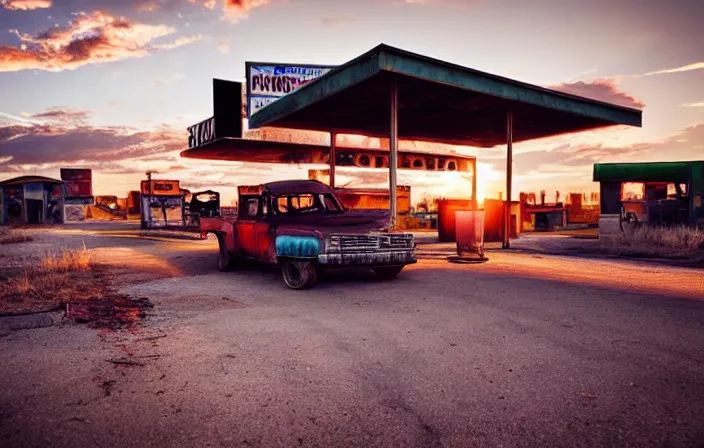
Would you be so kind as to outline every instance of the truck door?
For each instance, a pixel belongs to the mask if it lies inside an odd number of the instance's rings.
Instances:
[[[256,223],[255,228],[257,244],[257,259],[262,262],[269,263],[273,261],[271,258],[269,251],[271,247],[271,239],[270,235],[271,221],[271,209],[270,198],[266,193],[261,197],[259,218]]]
[[[236,224],[239,246],[244,256],[252,258],[258,259],[258,251],[256,225],[260,209],[261,196],[250,196],[240,199],[244,202],[240,207],[240,212]]]
[[[269,250],[271,242],[269,234],[270,224],[268,219],[269,215],[268,196],[249,196],[242,199],[244,202],[241,209],[242,215],[238,220],[236,224],[239,244],[244,256],[263,262],[270,262]]]

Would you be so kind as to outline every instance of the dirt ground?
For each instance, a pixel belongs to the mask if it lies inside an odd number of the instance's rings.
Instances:
[[[255,266],[227,274],[216,271],[216,242],[143,237],[131,228],[93,224],[33,231],[34,241],[1,247],[0,267],[11,265],[28,253],[87,246],[96,262],[108,266],[110,282],[119,293],[151,301],[147,318],[124,330],[96,329],[69,322],[43,328],[11,332],[0,339],[0,446],[54,447],[355,446],[698,446],[704,439],[704,271],[633,262],[492,251],[485,265],[456,265],[432,256],[407,269],[394,282],[380,282],[365,271],[341,271],[330,274],[314,291],[287,291],[277,272]]]

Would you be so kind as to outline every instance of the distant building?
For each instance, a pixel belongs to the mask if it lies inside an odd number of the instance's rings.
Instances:
[[[64,222],[63,209],[65,197],[65,186],[62,181],[40,176],[23,176],[0,182],[0,224],[29,224],[60,223]]]
[[[599,229],[601,235],[619,231],[619,223],[624,221],[656,225],[668,225],[679,224],[704,227],[704,161],[685,162],[623,163],[595,164],[593,180],[600,183],[600,214]]]

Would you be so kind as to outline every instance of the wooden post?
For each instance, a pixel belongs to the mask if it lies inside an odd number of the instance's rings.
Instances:
[[[329,184],[330,188],[334,190],[335,186],[335,176],[336,154],[336,145],[337,133],[333,131],[330,134],[330,141],[329,168]]]
[[[513,131],[513,112],[509,109],[507,113],[507,124],[506,128],[507,136],[507,157],[506,180],[506,196],[504,208],[504,231],[502,247],[505,249],[510,248],[511,222],[511,208],[512,186],[512,165],[513,153],[512,149]]]
[[[389,189],[390,207],[389,230],[392,231],[396,229],[397,225],[397,213],[398,209],[397,198],[397,178],[398,156],[398,86],[395,80],[392,80],[390,94],[390,143],[389,166]]]

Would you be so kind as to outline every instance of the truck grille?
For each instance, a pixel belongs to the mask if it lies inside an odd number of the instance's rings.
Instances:
[[[346,253],[373,252],[399,250],[411,249],[414,247],[413,240],[413,236],[409,234],[379,234],[375,235],[332,235],[330,238],[330,249]]]

